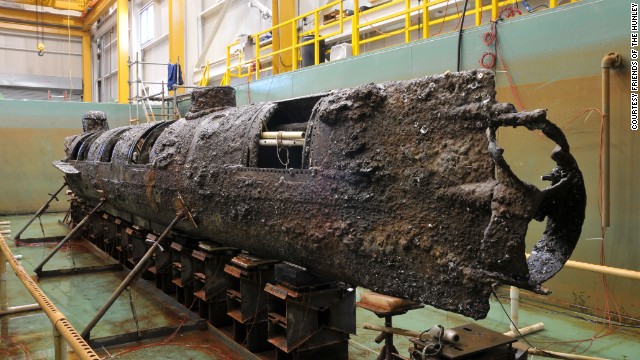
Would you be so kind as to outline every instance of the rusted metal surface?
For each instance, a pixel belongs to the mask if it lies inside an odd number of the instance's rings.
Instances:
[[[80,135],[68,141],[67,159],[56,163],[75,194],[95,204],[102,197],[109,199],[105,210],[119,216],[131,214],[158,224],[170,224],[176,211],[185,206],[191,211],[196,226],[186,220],[177,225],[179,231],[251,251],[259,256],[290,261],[328,278],[363,286],[382,293],[410,299],[476,318],[485,318],[492,284],[503,283],[545,293],[540,284],[555,274],[569,257],[580,234],[586,201],[582,176],[561,130],[547,120],[544,110],[518,113],[512,105],[496,102],[493,74],[486,71],[468,71],[334,91],[310,97],[238,107],[215,103],[209,111],[202,103],[191,114],[206,114],[170,122],[149,124]],[[552,155],[558,166],[545,176],[553,185],[542,191],[519,180],[511,171],[495,141],[495,130],[502,126],[523,126],[541,131],[559,145]],[[304,147],[259,146],[262,131],[305,131]],[[527,263],[524,240],[529,221],[547,218],[547,228]]]

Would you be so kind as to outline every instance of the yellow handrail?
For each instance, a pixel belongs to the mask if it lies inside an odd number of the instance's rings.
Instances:
[[[77,357],[84,360],[99,360],[100,358],[74,328],[68,321],[66,317],[57,308],[44,293],[15,258],[13,254],[7,245],[4,237],[0,234],[0,260],[3,265],[7,261],[20,281],[25,287],[40,306],[50,320],[53,326],[60,335],[70,346],[74,351]]]
[[[460,12],[437,19],[430,19],[429,10],[435,6],[442,6],[453,0],[427,0],[412,6],[412,0],[393,0],[372,8],[360,11],[359,0],[353,0],[354,9],[352,15],[346,16],[343,6],[343,0],[336,0],[249,36],[249,41],[255,42],[253,58],[248,60],[242,58],[241,51],[236,65],[231,64],[232,53],[230,48],[240,45],[239,41],[233,42],[227,46],[226,72],[223,77],[222,84],[229,85],[233,77],[238,78],[253,77],[259,79],[263,71],[270,70],[274,67],[264,67],[263,61],[274,63],[274,56],[287,53],[291,55],[292,62],[291,69],[296,71],[299,67],[300,49],[305,46],[314,45],[314,64],[318,65],[321,61],[320,44],[323,40],[344,34],[345,23],[351,22],[351,34],[352,56],[358,56],[361,52],[361,45],[370,43],[404,33],[404,43],[411,42],[411,32],[416,30],[421,31],[421,37],[425,39],[431,36],[429,27],[453,20],[457,20],[462,16]],[[479,26],[500,16],[500,11],[506,6],[513,5],[516,0],[491,0],[489,5],[483,5],[483,0],[474,0],[472,8],[466,11],[466,15],[475,15],[475,26]],[[291,45],[274,50],[272,43],[262,44],[261,36],[287,29],[291,30]],[[384,22],[403,23],[403,28],[383,32],[376,29],[374,25]],[[339,13],[335,20],[321,25],[322,11],[337,8]],[[301,20],[312,16],[314,24],[311,30],[299,31],[298,24]],[[379,16],[374,16],[384,10],[404,3],[403,9]],[[361,30],[371,28],[378,33],[361,40]],[[559,5],[557,0],[549,0],[548,7],[553,8]],[[483,13],[491,11],[491,19],[483,19]],[[304,36],[314,36],[311,40],[299,41]],[[413,25],[411,19],[418,19],[419,24]],[[335,31],[325,32],[332,27],[338,27]]]

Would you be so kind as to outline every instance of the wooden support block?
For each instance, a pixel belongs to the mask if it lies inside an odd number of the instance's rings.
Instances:
[[[366,304],[379,309],[382,311],[389,312],[397,309],[406,307],[416,303],[409,300],[394,297],[380,294],[373,292],[368,292],[361,295],[360,303]]]

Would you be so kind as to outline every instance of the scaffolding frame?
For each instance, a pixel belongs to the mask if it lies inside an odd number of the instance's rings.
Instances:
[[[189,94],[178,94],[178,89],[187,89],[198,88],[198,86],[174,85],[173,89],[169,89],[166,81],[147,81],[142,79],[141,71],[143,71],[145,65],[152,66],[163,66],[167,67],[170,63],[140,61],[139,57],[139,53],[136,53],[135,62],[128,58],[129,73],[132,74],[132,68],[135,68],[135,80],[129,80],[129,93],[133,95],[129,98],[129,119],[130,125],[137,125],[141,122],[139,118],[140,112],[140,106],[142,106],[146,122],[151,122],[176,120],[182,117],[178,106],[180,102],[185,101]],[[161,85],[161,91],[153,94],[148,94],[147,85]],[[151,102],[159,102],[161,107],[153,106]],[[153,110],[161,109],[159,114]],[[179,57],[177,63],[181,63]],[[165,92],[165,85],[167,87]]]

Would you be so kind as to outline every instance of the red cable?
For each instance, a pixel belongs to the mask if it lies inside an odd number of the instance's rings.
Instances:
[[[492,69],[495,67],[496,63],[496,55],[490,52],[484,52],[481,56],[479,62],[481,66],[487,69]],[[486,60],[487,56],[489,59],[488,63]]]

